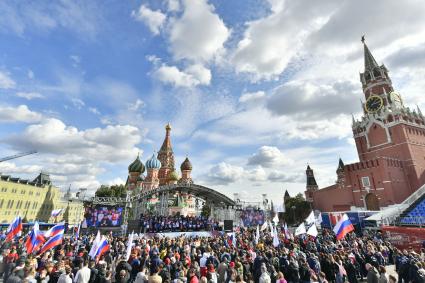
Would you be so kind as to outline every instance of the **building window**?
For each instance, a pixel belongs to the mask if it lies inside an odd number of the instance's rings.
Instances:
[[[12,193],[16,193],[17,191],[17,189],[12,189]]]
[[[3,188],[2,187],[1,192],[7,192],[7,188]]]
[[[0,208],[4,207],[3,206],[4,200],[3,198],[0,202]]]
[[[361,178],[363,187],[370,187],[370,182],[369,177],[363,177]]]
[[[25,190],[21,190],[21,194],[25,194]]]

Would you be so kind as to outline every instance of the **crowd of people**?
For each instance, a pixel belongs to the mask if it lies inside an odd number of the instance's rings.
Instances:
[[[144,233],[151,233],[174,232],[203,231],[217,230],[218,226],[218,222],[210,220],[206,217],[202,216],[184,216],[180,215],[172,216],[163,216],[143,215],[143,213],[140,217],[140,221],[141,231]]]
[[[92,260],[89,255],[94,235],[84,235],[77,240],[71,236],[64,238],[62,243],[52,250],[39,255],[26,253],[22,237],[12,242],[2,243],[2,261],[1,271],[5,283],[35,282],[42,283],[107,283],[111,282],[122,283],[132,282],[139,283],[199,283],[224,283],[245,282],[268,283],[292,283],[325,282],[340,283],[344,282],[355,283],[363,280],[369,283],[425,283],[425,251],[417,252],[410,250],[399,250],[386,241],[379,232],[360,236],[350,232],[343,240],[337,240],[331,231],[324,230],[319,236],[314,238],[305,235],[293,238],[285,238],[285,233],[279,233],[280,241],[278,246],[274,245],[270,234],[262,232],[258,241],[255,229],[241,228],[236,235],[236,241],[229,241],[229,237],[226,233],[212,237],[144,238],[135,238],[131,249],[127,248],[127,238],[112,237],[107,235],[110,246],[108,252]],[[390,264],[394,264],[398,273],[398,278],[387,274],[386,266]]]

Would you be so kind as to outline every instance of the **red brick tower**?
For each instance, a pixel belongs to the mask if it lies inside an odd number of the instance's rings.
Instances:
[[[161,167],[159,171],[159,185],[163,185],[167,184],[169,180],[169,176],[171,172],[175,171],[174,162],[174,154],[172,149],[171,140],[170,136],[171,128],[170,124],[168,123],[165,128],[166,130],[166,135],[163,143],[158,154],[158,158],[161,163]]]
[[[365,97],[366,101],[363,105],[364,109],[364,115],[360,121],[353,121],[353,132],[360,161],[372,160],[381,157],[393,158],[393,162],[400,162],[404,169],[405,176],[408,182],[404,194],[406,197],[425,183],[425,120],[419,108],[413,111],[404,105],[400,94],[395,91],[388,73],[388,69],[383,65],[379,66],[365,43],[363,37],[365,69],[360,75],[360,79]]]
[[[313,202],[313,193],[318,190],[318,186],[314,176],[314,173],[308,164],[306,171],[306,189],[305,193],[306,199],[309,203]]]

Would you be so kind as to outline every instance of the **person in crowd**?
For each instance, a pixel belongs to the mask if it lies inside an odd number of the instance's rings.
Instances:
[[[17,239],[11,243],[3,243],[2,250],[4,267],[3,282],[58,283],[147,283],[196,283],[200,282],[215,283],[232,283],[236,282],[259,283],[316,283],[339,282],[357,283],[366,276],[368,283],[386,283],[386,265],[394,262],[399,277],[389,276],[389,282],[424,283],[425,272],[421,254],[409,249],[399,251],[386,240],[385,236],[378,232],[359,234],[351,233],[341,240],[337,240],[331,231],[323,229],[317,237],[302,236],[293,238],[286,238],[283,232],[278,231],[280,242],[278,246],[273,246],[273,239],[268,231],[262,231],[259,240],[255,240],[256,228],[239,227],[236,233],[236,243],[230,240],[225,233],[214,232],[208,237],[182,235],[172,238],[153,236],[135,236],[131,248],[127,249],[128,238],[104,233],[109,245],[109,250],[93,259],[88,255],[96,235],[90,234],[80,236],[77,243],[74,237],[64,236],[63,242],[53,249],[43,253],[26,254],[23,238]],[[158,217],[154,222],[146,216],[144,220],[149,220],[149,226],[159,230],[163,224],[171,229],[201,229],[202,223],[187,223],[188,219],[178,216],[170,219]],[[175,223],[166,223],[171,219],[178,219],[179,228]]]
[[[366,265],[366,269],[368,270],[367,279],[367,283],[378,283],[379,279],[378,272],[374,266],[372,264],[368,263]]]
[[[59,278],[57,283],[72,283],[72,268],[68,265],[66,265],[65,268],[65,273],[62,273]]]
[[[88,262],[86,259],[82,264],[82,266],[78,271],[75,276],[75,280],[73,281],[76,283],[89,283],[89,282],[91,275],[91,271],[89,267],[88,266]]]
[[[381,283],[388,283],[388,280],[386,272],[386,268],[384,266],[380,265],[378,270],[379,272],[379,278],[378,282]]]

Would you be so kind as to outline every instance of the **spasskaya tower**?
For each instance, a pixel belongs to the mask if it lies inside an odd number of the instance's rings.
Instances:
[[[338,165],[338,180],[343,179],[344,183],[339,182],[334,185],[316,191],[313,195],[313,204],[315,208],[325,211],[348,210],[354,206],[374,210],[401,202],[425,183],[425,119],[419,107],[412,110],[403,103],[402,95],[394,89],[387,67],[383,64],[378,64],[362,37],[364,52],[364,71],[359,75],[365,100],[362,104],[363,115],[359,120],[353,117],[352,129],[359,158],[359,162],[351,164],[341,165],[341,159]],[[337,196],[334,201],[333,196]]]

